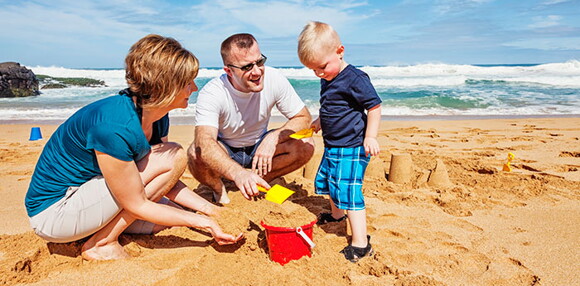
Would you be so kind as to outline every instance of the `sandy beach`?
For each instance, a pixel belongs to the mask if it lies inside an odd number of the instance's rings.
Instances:
[[[186,228],[167,229],[155,235],[122,235],[120,241],[133,258],[127,260],[98,262],[83,261],[79,254],[81,242],[62,244],[45,243],[31,231],[23,202],[37,158],[57,125],[40,125],[44,140],[28,141],[32,125],[18,124],[0,125],[0,249],[0,284],[79,285],[580,285],[580,118],[553,118],[428,121],[382,121],[378,139],[382,149],[380,156],[372,158],[363,187],[368,213],[368,229],[376,254],[355,264],[346,261],[339,251],[349,243],[346,221],[313,227],[314,248],[311,256],[292,261],[283,266],[269,259],[264,229],[259,222],[275,207],[270,201],[246,201],[231,183],[227,185],[233,202],[228,206],[248,222],[245,242],[230,246],[219,246],[205,233]],[[322,152],[322,139],[318,133],[316,154],[306,167],[274,181],[296,191],[283,206],[306,209],[309,213],[304,219],[310,220],[321,212],[330,210],[327,199],[314,193],[312,176]],[[408,155],[412,162],[405,182],[397,183],[388,180],[393,156]],[[193,127],[189,125],[171,126],[169,139],[188,146],[193,139]],[[193,190],[208,198],[210,194],[186,171],[182,179]],[[510,163],[512,172],[501,171],[510,152],[516,156]]]

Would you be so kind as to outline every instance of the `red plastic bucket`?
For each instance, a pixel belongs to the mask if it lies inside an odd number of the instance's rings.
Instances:
[[[285,227],[278,227],[266,225],[262,220],[261,225],[266,229],[266,237],[269,250],[269,255],[270,259],[283,265],[292,260],[296,260],[306,255],[311,256],[311,248],[315,246],[312,240],[313,225],[317,222],[315,221],[297,228]]]

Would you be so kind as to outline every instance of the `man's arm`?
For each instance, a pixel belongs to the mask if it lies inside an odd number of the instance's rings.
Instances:
[[[235,182],[237,187],[241,190],[242,194],[248,199],[259,194],[256,184],[269,188],[269,184],[256,174],[247,170],[232,159],[228,155],[217,140],[218,131],[217,128],[209,126],[195,126],[195,137],[194,142],[196,157],[202,160],[209,168],[217,173],[221,176]]]
[[[266,135],[256,150],[252,163],[252,171],[257,172],[258,175],[263,177],[272,170],[272,161],[278,144],[282,143],[290,139],[289,135],[293,133],[310,127],[311,121],[311,115],[307,108],[305,107],[292,117],[281,127],[272,131]]]
[[[209,126],[195,126],[195,133],[194,142],[196,155],[211,169],[228,179],[233,180],[235,173],[243,169],[239,164],[230,158],[220,145],[217,139],[218,132],[217,128]]]

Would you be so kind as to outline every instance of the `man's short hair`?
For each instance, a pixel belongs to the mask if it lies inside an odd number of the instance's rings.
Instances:
[[[340,38],[336,31],[328,24],[316,21],[310,21],[303,29],[298,39],[298,54],[300,61],[304,64],[309,64],[316,58],[322,54],[327,53],[334,52],[341,44]]]
[[[231,51],[234,46],[238,49],[250,49],[257,41],[254,36],[248,33],[238,33],[240,34],[235,34],[229,37],[222,42],[221,47],[221,54],[224,65],[231,64],[228,62]]]

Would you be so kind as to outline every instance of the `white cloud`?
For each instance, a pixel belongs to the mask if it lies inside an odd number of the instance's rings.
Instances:
[[[562,17],[558,15],[549,15],[547,16],[542,16],[534,17],[533,19],[534,23],[530,24],[529,27],[532,28],[544,28],[556,26],[560,24],[560,20],[562,20]]]
[[[551,51],[564,50],[573,50],[580,51],[580,37],[556,38],[551,38],[546,38],[528,39],[515,41],[504,44],[506,46],[527,49],[531,49]]]
[[[470,9],[494,0],[439,0],[435,2],[433,9],[436,13],[441,14],[447,14],[452,13],[461,12],[467,9]]]
[[[559,4],[571,1],[569,0],[548,0],[540,4],[543,5],[547,5],[545,6]]]
[[[272,55],[270,63],[284,65],[298,63],[295,50],[296,38],[304,25],[311,20],[327,22],[335,27],[348,47],[359,45],[366,51],[370,45],[389,42],[387,46],[359,56],[371,58],[370,62],[386,51],[395,54],[409,54],[409,43],[423,48],[425,53],[438,54],[446,48],[458,45],[475,50],[498,46],[508,37],[512,42],[507,46],[537,49],[564,50],[580,45],[574,37],[578,34],[578,18],[572,9],[577,0],[539,0],[541,10],[521,1],[517,4],[488,0],[399,0],[395,1],[373,0],[176,0],[20,0],[16,1],[0,0],[0,52],[0,60],[14,60],[36,64],[50,64],[74,66],[111,67],[121,64],[129,46],[145,34],[155,33],[176,38],[199,57],[203,66],[220,65],[219,46],[222,40],[233,33],[248,32],[256,35],[267,55]],[[506,36],[506,31],[516,26],[521,30],[521,24],[532,30]],[[551,43],[547,40],[536,41],[532,39],[539,37],[559,39]]]
[[[323,1],[260,1],[238,0],[221,0],[217,1],[210,1],[195,6],[194,10],[201,11],[197,14],[207,22],[203,26],[210,27],[228,26],[233,27],[245,27],[249,29],[260,31],[265,37],[284,37],[297,35],[303,26],[310,20],[317,20],[326,22],[338,28],[353,24],[369,16],[355,13],[350,9],[366,5],[366,2],[358,1],[334,1],[330,3]]]
[[[0,39],[10,43],[12,48],[0,45],[0,58],[20,58],[22,53],[39,53],[45,49],[53,59],[58,54],[68,53],[96,59],[97,53],[104,54],[108,50],[126,51],[129,45],[145,34],[154,33],[174,37],[201,57],[210,60],[204,64],[217,64],[215,58],[219,56],[219,45],[224,38],[236,32],[251,32],[260,40],[279,38],[288,38],[285,47],[295,44],[295,39],[308,20],[317,20],[327,22],[338,30],[351,29],[360,21],[369,17],[362,12],[369,3],[359,0],[339,0],[335,1],[295,0],[291,1],[273,0],[264,1],[250,0],[206,0],[174,3],[157,0],[53,0],[45,3],[31,0],[5,2],[0,0],[0,26],[9,28],[0,30]],[[115,54],[115,61],[124,56]],[[105,57],[113,58],[110,51]]]

